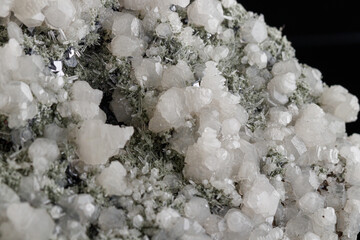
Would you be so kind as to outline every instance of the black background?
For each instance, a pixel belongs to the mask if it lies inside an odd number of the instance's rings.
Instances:
[[[345,87],[353,94],[360,98],[360,6],[360,1],[332,0],[323,1],[323,0],[278,1],[264,0],[238,0],[247,10],[263,14],[268,25],[283,28],[283,32],[291,42],[296,51],[296,55],[300,63],[305,63],[320,70],[323,75],[323,81],[329,85],[339,84]],[[360,132],[360,119],[358,122],[347,124],[347,130],[349,134],[356,132]]]

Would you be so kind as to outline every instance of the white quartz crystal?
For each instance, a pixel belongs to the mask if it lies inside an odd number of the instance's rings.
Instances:
[[[110,207],[101,211],[99,218],[99,224],[102,229],[106,231],[114,229],[123,227],[125,223],[125,215],[124,211],[117,209],[114,207]]]
[[[280,195],[269,182],[267,178],[263,175],[261,175],[257,178],[256,178],[251,188],[244,198],[244,205],[245,211],[250,212],[254,214],[259,215],[265,219],[274,216],[276,212],[280,198]]]
[[[191,70],[187,64],[183,61],[179,61],[175,66],[170,66],[165,69],[164,70],[162,76],[161,85],[163,89],[168,89],[172,87],[177,87],[182,88],[180,87],[185,87],[190,83],[194,81],[194,76]]]
[[[123,128],[116,126],[105,124],[99,120],[85,120],[81,125],[76,135],[76,141],[78,148],[78,153],[81,160],[88,164],[94,165],[99,164],[105,164],[109,158],[119,153],[119,150],[124,147],[126,143],[130,138],[135,130],[131,127],[127,127]]]
[[[282,75],[287,73],[291,73],[295,74],[296,80],[301,74],[301,70],[302,70],[300,65],[296,59],[289,59],[291,60],[276,62],[272,68],[272,72],[274,76]]]
[[[75,16],[76,10],[71,0],[49,0],[49,5],[44,9],[43,13],[48,24],[54,27],[59,28],[63,28],[69,25],[74,18]]]
[[[360,176],[358,172],[360,168],[360,150],[358,147],[352,146],[345,146],[340,149],[340,155],[344,157],[346,161],[346,170],[345,177],[346,181],[353,185],[360,186]]]
[[[8,35],[10,39],[13,38],[19,43],[22,44],[24,41],[24,36],[22,31],[20,27],[19,27],[17,23],[13,22],[9,22],[7,25],[7,27]]]
[[[115,56],[120,57],[141,56],[145,49],[146,44],[143,40],[143,34],[142,25],[141,21],[132,14],[124,13],[125,14],[120,14],[116,16],[113,22],[112,28],[113,32],[116,36],[111,43],[111,50]]]
[[[28,153],[30,159],[32,160],[35,170],[41,173],[45,172],[51,163],[57,159],[60,155],[60,152],[58,148],[57,144],[54,140],[42,138],[37,138],[31,145],[29,148]]]
[[[51,235],[55,226],[55,225],[52,219],[48,214],[45,209],[35,209],[27,203],[13,203],[8,207],[6,211],[9,222],[7,225],[1,225],[0,229],[2,236],[6,236],[10,238],[7,239],[19,239],[30,240],[34,239],[43,240],[47,240]]]
[[[331,86],[330,88],[326,88],[321,96],[320,101],[321,105],[325,111],[331,113],[336,117],[346,122],[352,122],[357,120],[357,116],[359,111],[359,105],[357,97],[349,93],[346,89],[341,86],[335,85],[337,86]]]
[[[250,43],[245,47],[244,51],[246,52],[248,60],[248,62],[251,66],[255,65],[260,69],[266,68],[268,60],[267,56],[265,52],[261,51],[258,45],[254,43]]]
[[[2,112],[9,115],[9,127],[18,127],[24,125],[26,120],[33,118],[37,112],[37,107],[33,103],[33,96],[31,92],[30,88],[26,83],[22,82],[18,82],[14,81],[4,86],[4,94],[0,95],[0,107],[2,108]]]
[[[324,200],[318,193],[314,192],[309,192],[300,198],[298,203],[301,210],[307,213],[312,213],[316,211],[317,209],[325,207],[324,206]]]
[[[121,13],[123,14],[116,15],[114,21],[113,19],[112,32],[117,36],[123,35],[126,36],[133,37],[137,38],[142,36],[143,32],[141,20],[140,20],[133,15],[128,13]]]
[[[159,24],[156,28],[156,30],[155,30],[157,35],[162,38],[167,38],[171,36],[173,32],[172,33],[171,26],[169,24],[165,23],[163,23]]]
[[[177,128],[181,126],[186,122],[184,118],[187,110],[185,103],[185,96],[183,90],[178,88],[171,88],[163,94],[160,98],[155,111],[154,116],[151,120],[149,124],[149,129],[155,132],[159,132],[167,130],[173,127]]]
[[[73,212],[73,213],[76,217],[77,221],[84,223],[85,222],[91,220],[96,216],[97,216],[97,208],[95,204],[94,203],[94,199],[91,195],[87,194],[77,194],[64,199],[61,204],[65,208],[69,211]]]
[[[187,9],[188,14],[189,22],[197,25],[202,26],[210,33],[213,34],[217,32],[220,25],[224,18],[223,15],[223,10],[221,4],[218,0],[195,0]]]
[[[1,82],[0,93],[0,112],[8,116],[9,128],[15,128],[26,125],[26,121],[34,117],[37,113],[37,106],[34,102],[34,98],[29,85],[26,83],[19,80],[16,75],[12,78],[11,76],[13,71],[16,71],[20,66],[20,60],[23,53],[19,44],[13,37],[7,44],[0,49],[0,55],[6,57],[1,60],[1,74],[0,78]]]
[[[2,3],[0,7],[0,17],[4,17],[8,16],[12,7],[14,3],[14,0],[6,0],[2,1]]]
[[[303,72],[304,76],[306,77],[301,79],[306,82],[309,86],[310,87],[310,91],[316,96],[319,96],[323,91],[323,85],[321,80],[322,78],[321,72],[318,70],[313,68],[307,67],[306,66],[303,70]]]
[[[101,174],[97,177],[97,181],[105,190],[108,195],[128,195],[132,193],[131,188],[129,188],[128,184],[126,181],[126,170],[121,163],[117,162],[118,161],[113,161],[108,167],[102,170]]]
[[[159,226],[164,229],[169,229],[175,225],[176,221],[180,218],[180,214],[175,210],[171,208],[164,208],[158,213],[156,217],[156,221]]]
[[[185,204],[184,209],[185,215],[189,218],[198,221],[199,223],[203,223],[210,215],[210,211],[208,203],[205,199],[197,197],[193,197],[190,201]]]
[[[163,68],[162,64],[157,61],[148,59],[141,59],[137,61],[133,64],[136,66],[134,71],[135,73],[136,78],[141,86],[148,87],[146,88],[154,87],[158,87],[161,83],[161,79],[163,72]]]
[[[314,232],[320,236],[327,236],[327,234],[335,231],[335,226],[337,219],[334,208],[328,207],[326,208],[322,208],[313,213],[311,218],[313,226]]]
[[[276,108],[271,108],[269,112],[270,116],[270,120],[275,123],[285,126],[289,124],[292,120],[292,116],[290,112]]]
[[[92,89],[88,83],[84,81],[76,81],[72,86],[72,91],[71,89],[72,97],[75,101],[84,101],[93,103],[97,105],[99,105],[101,101],[103,95],[101,91],[96,89]]]
[[[138,56],[142,55],[144,51],[144,47],[145,43],[141,40],[136,38],[133,38],[126,36],[121,35],[115,38],[114,38],[111,44],[111,48],[113,53],[118,57]]]
[[[326,145],[335,142],[336,137],[333,133],[329,131],[328,126],[328,121],[326,120],[324,111],[317,105],[313,104],[305,106],[303,110],[301,111],[300,116],[296,122],[295,127],[295,133],[304,141],[307,146],[312,147],[318,145]]]
[[[72,116],[80,118],[81,120],[98,119],[103,119],[102,115],[104,115],[102,111],[99,107],[103,94],[100,90],[94,89],[85,81],[77,81],[72,85],[71,92],[71,100],[58,105],[58,110],[63,117],[67,117]]]
[[[282,229],[278,227],[274,228],[273,228],[267,224],[262,224],[258,226],[251,232],[251,234],[249,238],[250,240],[261,239],[270,239],[275,240],[286,239],[288,238],[284,236],[284,233]]]
[[[220,178],[225,177],[230,174],[231,170],[230,165],[230,155],[227,150],[221,147],[221,143],[216,137],[216,131],[210,128],[206,128],[198,140],[196,144],[190,146],[187,152],[185,162],[187,163],[185,167],[185,177],[195,180],[200,181],[204,179],[209,179],[213,176]]]
[[[40,26],[46,17],[43,15],[42,11],[47,5],[48,7],[49,1],[47,0],[35,0],[23,1],[16,0],[14,3],[13,10],[16,17],[28,27],[33,27]]]
[[[281,104],[284,104],[288,102],[288,96],[290,96],[296,89],[297,88],[296,83],[296,76],[294,73],[290,72],[285,74],[276,76],[268,83],[267,88],[269,91],[271,97],[277,102]]]
[[[19,196],[15,193],[13,189],[6,185],[7,184],[0,183],[0,219],[6,219],[6,210],[9,205],[20,202],[20,200]],[[1,226],[0,228],[1,230]]]
[[[236,6],[237,3],[236,0],[222,0],[222,4],[224,7],[225,8],[229,8],[235,6]]]
[[[226,221],[227,226],[230,232],[238,233],[235,235],[234,233],[234,236],[238,236],[244,238],[248,237],[253,227],[253,224],[249,218],[239,210],[237,209],[230,209],[226,214],[224,217]]]
[[[263,16],[258,17],[260,18],[251,18],[247,20],[244,24],[241,29],[242,38],[245,42],[252,43],[260,43],[264,41],[268,36],[267,28],[265,23],[264,20]]]

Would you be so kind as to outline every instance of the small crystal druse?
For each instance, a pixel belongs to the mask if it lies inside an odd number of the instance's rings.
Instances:
[[[132,239],[233,240],[237,239],[264,240],[315,240],[356,239],[360,224],[360,134],[347,135],[344,123],[356,121],[359,110],[358,99],[341,86],[326,86],[318,70],[299,63],[289,41],[276,29],[266,25],[264,16],[247,11],[234,0],[1,0],[0,7],[0,240],[94,239]]]

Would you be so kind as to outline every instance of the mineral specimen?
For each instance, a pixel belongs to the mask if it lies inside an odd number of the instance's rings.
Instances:
[[[240,239],[293,240],[356,239],[360,223],[360,134],[346,135],[345,123],[356,121],[359,110],[358,98],[340,86],[327,86],[318,70],[298,62],[290,43],[278,30],[266,25],[264,16],[247,11],[234,0],[2,0],[0,8],[0,239],[27,240],[58,239],[199,239]]]

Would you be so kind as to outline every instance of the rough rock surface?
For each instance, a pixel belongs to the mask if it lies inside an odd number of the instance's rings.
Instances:
[[[293,48],[279,30],[266,25],[264,16],[247,11],[234,0],[1,0],[0,7],[0,240],[93,239],[138,239],[229,240],[238,239],[261,240],[356,240],[360,223],[360,134],[348,136],[345,123],[356,121],[359,110],[358,98],[339,85],[327,86],[318,70],[298,62]]]

